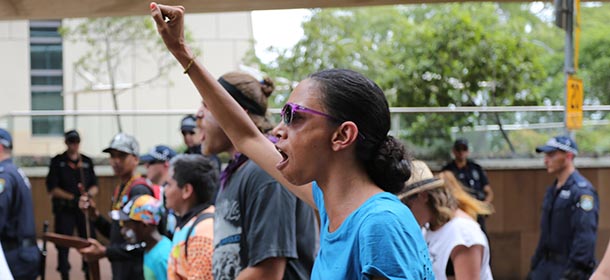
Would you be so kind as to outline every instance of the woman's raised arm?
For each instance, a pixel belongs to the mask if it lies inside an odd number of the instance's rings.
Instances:
[[[297,196],[315,209],[311,188],[311,184],[304,186],[296,186],[287,181],[284,177],[275,167],[282,157],[275,147],[258,129],[244,110],[217,81],[196,59],[184,39],[184,8],[180,6],[170,6],[162,5],[152,2],[150,5],[152,17],[156,23],[158,31],[168,49],[183,67],[205,102],[209,110],[214,116],[233,144],[239,151],[245,154],[267,172]]]

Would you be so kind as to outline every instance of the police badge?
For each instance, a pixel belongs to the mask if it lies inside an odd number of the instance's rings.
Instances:
[[[593,209],[594,207],[594,201],[592,196],[590,195],[581,195],[579,203],[580,208],[581,208],[586,211],[589,211]]]

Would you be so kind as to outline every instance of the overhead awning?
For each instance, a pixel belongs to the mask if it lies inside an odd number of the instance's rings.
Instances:
[[[23,0],[0,0],[0,20],[31,19],[56,19],[82,17],[95,17],[141,15],[149,14],[149,0]],[[367,6],[378,5],[401,4],[434,3],[452,2],[454,1],[425,0],[195,0],[177,1],[162,1],[158,3],[174,5],[184,5],[189,13],[221,12],[301,8]]]

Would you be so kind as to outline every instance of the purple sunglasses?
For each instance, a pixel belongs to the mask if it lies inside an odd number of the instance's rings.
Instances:
[[[289,102],[284,105],[281,111],[282,122],[283,121],[285,125],[290,125],[293,119],[295,112],[301,112],[313,114],[322,116],[327,118],[336,122],[343,122],[335,117],[329,115],[325,113],[311,109],[305,107],[294,103]]]
[[[294,114],[296,112],[300,112],[318,115],[322,116],[335,122],[341,123],[345,121],[322,112],[307,108],[303,106],[291,102],[287,102],[281,111],[282,120],[286,126],[290,125],[293,120]],[[366,139],[362,133],[358,133],[359,138],[363,140]]]

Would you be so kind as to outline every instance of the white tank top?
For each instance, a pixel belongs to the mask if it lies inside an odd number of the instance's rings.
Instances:
[[[490,259],[489,247],[487,238],[481,229],[478,223],[471,219],[460,217],[455,217],[439,229],[435,231],[428,230],[424,231],[425,239],[428,245],[434,273],[437,280],[447,280],[446,269],[452,250],[457,246],[462,245],[468,247],[475,245],[479,245],[483,246],[483,256],[481,264],[480,280],[489,280],[493,279],[489,263]]]

